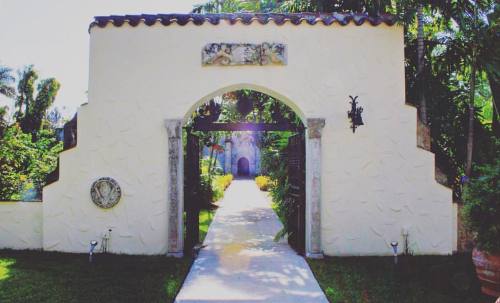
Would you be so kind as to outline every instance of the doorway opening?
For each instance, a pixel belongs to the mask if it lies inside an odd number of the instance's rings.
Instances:
[[[249,177],[249,162],[247,158],[243,157],[239,159],[237,164],[238,170],[237,168],[237,173],[239,177]]]
[[[218,206],[217,199],[224,195],[224,191],[234,177],[251,178],[262,175],[269,180],[268,186],[260,189],[271,191],[273,209],[281,221],[283,228],[276,234],[276,238],[286,238],[291,247],[300,254],[305,255],[305,149],[304,124],[296,112],[277,98],[255,90],[240,89],[215,96],[198,106],[187,121],[183,131],[185,156],[184,181],[185,252],[190,253],[194,247],[202,241],[208,228],[205,218],[207,213],[212,214]],[[257,184],[254,189],[258,191]]]

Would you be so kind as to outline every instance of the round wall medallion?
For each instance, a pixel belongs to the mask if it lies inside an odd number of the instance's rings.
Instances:
[[[121,189],[117,182],[113,179],[108,177],[102,177],[97,180],[92,184],[90,192],[93,203],[102,208],[110,208],[116,205],[119,201],[121,197]]]

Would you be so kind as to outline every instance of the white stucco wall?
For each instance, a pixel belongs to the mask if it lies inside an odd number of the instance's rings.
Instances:
[[[38,202],[0,202],[0,249],[42,249],[42,203]]]
[[[98,240],[109,227],[113,229],[110,247],[111,252],[146,254],[166,253],[167,239],[167,134],[163,120],[187,117],[197,105],[220,93],[242,88],[256,89],[279,98],[293,108],[303,118],[326,118],[322,141],[322,248],[326,255],[391,255],[390,241],[402,241],[402,229],[408,229],[412,249],[419,254],[450,254],[454,247],[451,191],[434,181],[434,155],[416,147],[416,109],[405,105],[403,51],[403,30],[400,26],[310,25],[241,24],[230,25],[223,20],[219,25],[162,25],[130,27],[126,24],[121,27],[92,28],[90,36],[90,64],[89,103],[78,110],[78,146],[61,154],[59,181],[44,188],[44,249],[77,252],[86,252],[90,239]],[[278,42],[286,44],[288,49],[288,66],[201,67],[201,51],[204,45],[212,42],[242,42],[249,43]],[[122,189],[122,201],[111,210],[98,209],[91,201],[89,191],[92,182],[103,175],[117,179]],[[358,95],[365,124],[352,133],[345,113],[350,109],[348,95]]]

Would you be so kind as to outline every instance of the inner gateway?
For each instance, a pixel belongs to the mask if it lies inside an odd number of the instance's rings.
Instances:
[[[184,208],[185,214],[185,231],[184,250],[187,254],[200,241],[200,211],[204,209],[209,210],[217,206],[204,195],[206,184],[213,184],[215,177],[230,173],[234,178],[253,178],[259,175],[268,175],[281,171],[274,180],[286,192],[282,198],[287,203],[279,203],[286,206],[286,211],[281,208],[281,212],[287,214],[280,217],[288,232],[288,244],[300,254],[304,255],[306,251],[305,188],[305,129],[302,121],[294,111],[282,102],[273,97],[255,90],[241,89],[216,96],[199,106],[192,114],[185,126],[185,182]]]

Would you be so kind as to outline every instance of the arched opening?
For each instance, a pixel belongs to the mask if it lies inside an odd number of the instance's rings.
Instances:
[[[228,86],[227,86],[207,94],[195,102],[192,106],[188,108],[183,118],[183,126],[185,127],[189,125],[191,119],[194,112],[201,106],[211,100],[215,99],[228,93],[234,92],[240,90],[249,90],[261,93],[273,98],[277,100],[281,103],[289,108],[294,112],[304,125],[306,124],[306,116],[302,110],[289,97],[271,89],[267,87],[259,85],[248,83],[240,83]]]
[[[243,177],[249,177],[249,162],[247,158],[243,157],[239,159],[237,165],[237,172],[238,176]]]
[[[253,194],[260,190],[253,176],[263,176],[269,179],[269,186],[264,190],[274,190],[284,192],[277,200],[272,202],[277,206],[273,211],[270,201],[259,209],[253,208],[253,203],[247,203],[248,208],[233,216],[244,219],[245,215],[253,212],[257,215],[248,220],[276,218],[277,223],[272,226],[282,226],[281,230],[267,231],[275,233],[269,235],[271,239],[276,236],[287,239],[291,247],[301,254],[305,254],[305,208],[305,127],[302,115],[289,106],[290,102],[285,102],[275,97],[280,95],[272,92],[272,95],[256,90],[246,88],[233,90],[227,89],[220,90],[199,102],[185,118],[183,131],[184,151],[184,214],[185,222],[184,245],[185,253],[191,253],[191,249],[201,242],[208,229],[204,218],[219,206],[217,200],[222,196],[227,185],[225,181],[237,177],[243,177],[234,180],[229,190],[233,205],[245,204],[244,200],[252,196],[267,197],[272,195]],[[233,232],[237,226],[228,226],[227,233]],[[228,203],[225,198],[219,203]],[[251,226],[246,223],[239,226]],[[235,194],[236,189],[242,191]],[[225,220],[231,223],[235,220]],[[272,213],[264,215],[267,211]]]

